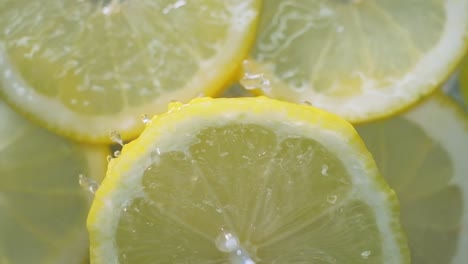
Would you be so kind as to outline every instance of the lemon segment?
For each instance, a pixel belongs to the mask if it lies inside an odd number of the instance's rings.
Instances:
[[[82,146],[57,136],[24,120],[8,108],[4,103],[0,101],[0,134],[2,138],[0,147],[0,262],[13,264],[28,263],[81,263],[88,253],[88,239],[85,227],[85,221],[91,200],[89,194],[79,186],[79,175],[98,181],[105,175],[106,162],[105,157],[107,150],[101,147]]]
[[[384,121],[357,127],[358,131],[373,155],[383,175],[391,188],[395,190],[401,205],[401,217],[403,226],[408,236],[408,240],[412,257],[412,264],[430,264],[435,263],[460,264],[465,263],[468,258],[466,250],[468,246],[468,180],[467,176],[468,166],[466,160],[468,148],[468,119],[465,113],[449,98],[441,94],[437,94],[403,115]]]
[[[259,4],[259,0],[197,1],[166,1],[162,0],[124,1],[113,0],[109,1],[48,1],[44,2],[7,0],[0,3],[0,87],[0,94],[17,109],[41,124],[63,135],[87,142],[109,142],[108,131],[119,131],[124,140],[136,137],[144,127],[138,117],[143,114],[151,115],[164,111],[167,104],[172,100],[187,101],[203,94],[215,96],[235,75],[253,40]]]
[[[377,119],[394,114],[418,101],[422,97],[431,93],[449,75],[463,55],[466,48],[468,27],[468,2],[461,0],[408,1],[404,0],[348,1],[307,1],[293,0],[285,1],[273,0],[265,2],[262,8],[259,33],[250,59],[245,62],[243,84],[248,89],[253,89],[267,96],[298,103],[308,102],[315,106],[337,114],[354,123]]]
[[[124,146],[121,155],[110,163],[107,175],[96,195],[88,219],[88,229],[91,236],[91,263],[149,263],[162,262],[221,263],[285,263],[315,261],[358,263],[366,260],[373,263],[409,263],[405,238],[400,231],[398,204],[394,194],[380,177],[374,162],[352,126],[340,118],[315,108],[260,98],[197,99],[187,104],[173,103],[167,112],[154,118],[138,139]]]

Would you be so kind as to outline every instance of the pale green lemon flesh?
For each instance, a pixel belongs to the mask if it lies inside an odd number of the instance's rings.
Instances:
[[[438,263],[457,264],[464,264],[467,258],[466,249],[468,242],[467,235],[468,213],[468,184],[466,159],[468,148],[468,123],[466,114],[456,108],[457,106],[442,95],[438,95],[405,114],[388,120],[358,127],[358,131],[369,148],[388,183],[396,192],[401,204],[401,217],[403,226],[407,234],[412,257],[412,264],[434,264]]]
[[[14,264],[31,263],[81,263],[88,253],[88,240],[85,227],[85,221],[90,203],[90,195],[79,184],[80,175],[98,180],[103,177],[106,163],[105,158],[106,153],[104,148],[96,147],[84,147],[55,135],[26,121],[10,110],[4,103],[0,101],[0,134],[2,139],[0,146],[0,263]]]

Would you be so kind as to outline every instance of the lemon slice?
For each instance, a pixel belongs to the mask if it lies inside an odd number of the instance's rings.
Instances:
[[[287,1],[271,0],[264,3],[262,12],[259,33],[252,55],[252,59],[245,62],[245,75],[242,82],[247,89],[255,89],[267,96],[299,103],[305,102],[339,115],[352,122],[363,122],[391,115],[407,107],[433,91],[449,74],[461,58],[466,48],[466,33],[468,29],[468,2],[464,0],[434,0],[430,1],[384,0],[351,0],[311,1],[293,0]]]
[[[358,127],[358,130],[369,148],[388,183],[396,192],[401,204],[401,216],[403,227],[407,233],[413,264],[464,264],[468,258],[468,175],[468,165],[466,157],[468,156],[468,118],[450,99],[442,95],[437,95],[405,114],[385,121]]]
[[[63,135],[90,142],[110,142],[108,135],[110,131],[119,131],[124,140],[137,136],[144,127],[139,117],[144,114],[151,116],[155,113],[164,111],[168,103],[173,100],[185,101],[203,94],[214,95],[236,74],[253,40],[259,4],[259,0],[195,1],[183,1],[144,0],[136,1],[108,0],[55,0],[49,1],[3,0],[0,4],[0,87],[0,93],[17,109],[43,125]]]
[[[97,147],[85,147],[69,141],[29,123],[10,110],[4,103],[0,101],[0,135],[2,139],[0,143],[0,263],[16,264],[31,263],[82,263],[88,253],[88,239],[85,225],[85,221],[90,204],[90,197],[87,192],[80,187],[79,182],[80,174],[82,180],[101,179],[105,173],[106,163],[105,156],[107,152],[105,148]],[[89,189],[97,186],[89,185]]]
[[[173,104],[167,113],[154,118],[138,139],[124,146],[121,156],[110,163],[107,175],[96,195],[88,219],[88,229],[90,234],[92,263],[307,263],[311,261],[319,263],[409,263],[405,239],[400,230],[398,204],[394,194],[379,175],[374,162],[351,125],[340,118],[317,109],[263,98],[246,98],[214,99],[204,98],[193,100],[189,105]]]

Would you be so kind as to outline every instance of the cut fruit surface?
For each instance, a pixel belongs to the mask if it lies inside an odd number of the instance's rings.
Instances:
[[[339,115],[351,122],[362,122],[385,117],[400,111],[432,92],[448,75],[461,58],[466,48],[468,25],[468,2],[464,0],[419,0],[415,1],[399,0],[375,0],[371,1],[333,0],[304,1],[298,0],[270,0],[263,4],[259,33],[251,59],[245,62],[245,75],[241,83],[248,89],[253,89],[267,96],[299,103],[306,102]]]
[[[121,155],[110,163],[107,175],[96,195],[88,219],[88,229],[90,234],[92,263],[300,263],[313,261],[319,263],[408,263],[409,259],[405,238],[400,230],[398,204],[394,194],[379,175],[375,164],[353,127],[341,118],[312,107],[297,105],[260,97],[261,98],[197,99],[188,104],[172,104],[167,113],[154,118],[138,139],[124,146]]]
[[[83,1],[67,0],[54,0],[42,2],[25,0],[3,0],[0,4],[0,87],[0,94],[17,109],[43,125],[63,135],[80,140],[96,142],[110,142],[107,134],[111,131],[119,131],[124,139],[136,137],[144,127],[139,118],[143,114],[150,115],[164,111],[167,104],[172,100],[187,101],[202,94],[215,95],[235,75],[253,40],[259,4],[259,0],[194,1],[141,0],[137,1],[105,0],[87,0]]]
[[[442,95],[436,95],[405,114],[388,120],[362,126],[357,128],[375,159],[383,175],[392,189],[396,192],[401,204],[401,216],[403,227],[407,234],[413,264],[464,264],[468,258],[468,184],[468,120],[466,114],[453,102],[448,98]]]
[[[60,137],[26,121],[0,101],[0,135],[2,139],[0,145],[0,263],[16,264],[31,263],[57,264],[66,263],[82,263],[88,253],[88,240],[85,223],[90,204],[90,195],[79,184],[79,178],[100,180],[104,175],[106,166],[106,148],[82,146]]]

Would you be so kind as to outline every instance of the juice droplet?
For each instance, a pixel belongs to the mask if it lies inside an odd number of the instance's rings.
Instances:
[[[328,176],[328,165],[324,164],[322,165],[321,174],[324,176]]]
[[[101,11],[102,13],[103,14],[107,16],[117,13],[118,13],[122,10],[120,10],[120,5],[118,0],[112,0],[112,1],[103,7]]]
[[[93,194],[95,194],[95,193],[99,187],[99,185],[97,182],[90,178],[82,174],[79,174],[79,181],[78,181],[80,185],[81,186],[87,191]]]
[[[361,257],[365,259],[369,259],[367,258],[371,255],[371,251],[368,250],[366,251],[361,252]]]
[[[336,195],[328,195],[327,198],[327,202],[331,204],[335,204],[338,198],[338,196]]]
[[[239,247],[240,246],[238,238],[230,232],[222,231],[217,237],[215,240],[215,243],[218,250],[228,253],[236,251]]]
[[[271,91],[271,83],[269,79],[265,77],[266,76],[262,73],[258,73],[254,72],[251,68],[252,68],[251,62],[250,62],[246,60],[243,63],[244,74],[240,81],[241,85],[247,90],[252,90],[259,89],[267,93]]]
[[[144,125],[151,123],[151,119],[149,118],[147,114],[142,114],[140,117],[141,120],[143,124],[146,124]]]
[[[247,251],[242,248],[238,248],[235,252],[230,253],[230,263],[233,264],[255,264],[255,262],[249,255]]]
[[[124,145],[120,133],[114,130],[109,133],[109,138],[110,138],[112,142],[116,143],[122,146]]]

